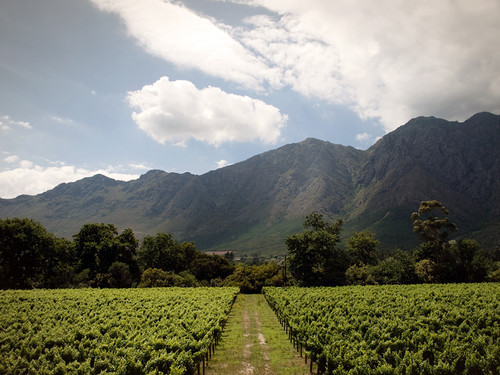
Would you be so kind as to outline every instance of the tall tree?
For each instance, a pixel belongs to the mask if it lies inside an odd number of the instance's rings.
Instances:
[[[454,223],[450,222],[447,216],[449,212],[443,204],[435,199],[430,201],[422,201],[417,212],[413,212],[411,216],[413,223],[413,232],[417,233],[424,241],[435,243],[441,246],[446,243],[449,234],[458,230],[457,226]]]
[[[323,215],[312,211],[306,218],[303,224],[305,229],[302,233],[294,234],[287,237],[285,242],[288,249],[290,270],[291,274],[302,284],[306,286],[319,285],[336,285],[342,283],[345,270],[345,254],[336,247],[340,240],[340,233],[343,221],[340,219],[331,224],[324,220]]]
[[[422,201],[418,211],[412,213],[411,218],[413,222],[413,231],[424,241],[416,251],[417,261],[425,261],[425,267],[420,267],[424,270],[431,270],[432,274],[424,277],[429,280],[438,281],[448,281],[454,271],[450,268],[453,262],[448,240],[449,234],[458,230],[457,226],[449,220],[448,216],[449,212],[443,204],[435,199],[430,201]]]

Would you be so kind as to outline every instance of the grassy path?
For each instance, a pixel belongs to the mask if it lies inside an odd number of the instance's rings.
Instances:
[[[234,375],[238,374],[269,375],[299,375],[308,374],[308,367],[292,346],[273,312],[267,303],[263,295],[248,295],[240,294],[234,305],[220,343],[206,368],[206,375]]]

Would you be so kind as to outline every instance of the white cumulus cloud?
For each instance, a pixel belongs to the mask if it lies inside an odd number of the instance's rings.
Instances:
[[[364,132],[365,133],[360,133],[356,135],[356,140],[361,142],[365,142],[369,140],[371,137],[368,133]]]
[[[4,160],[5,162],[10,163],[14,163],[19,161],[19,157],[16,155],[11,155],[4,158]]]
[[[216,162],[216,164],[218,169],[221,168],[225,167],[226,166],[231,165],[231,163],[230,163],[226,160],[224,159],[222,159]]]
[[[391,130],[415,116],[422,115],[434,115],[462,121],[478,111],[500,112],[500,50],[496,47],[500,30],[500,2],[496,0],[473,2],[465,0],[435,2],[431,0],[414,1],[408,0],[383,0],[375,2],[360,0],[325,1],[321,0],[247,0],[247,4],[263,6],[278,14],[277,18],[254,18],[248,20],[249,28],[241,28],[240,35],[242,42],[264,56],[283,71],[283,81],[302,94],[325,99],[338,104],[347,104],[363,118],[378,118],[387,130]]]
[[[191,82],[182,80],[170,81],[168,77],[163,77],[151,85],[146,85],[141,89],[128,94],[129,105],[139,110],[132,114],[133,119],[143,131],[156,141],[163,144],[167,142],[184,145],[190,138],[216,146],[226,142],[238,141],[243,142],[258,140],[271,144],[277,141],[282,127],[286,125],[287,115],[281,114],[279,109],[254,98],[227,93],[217,87],[210,87],[199,89]]]
[[[153,54],[184,68],[194,68],[214,76],[237,82],[243,86],[261,89],[263,84],[268,80],[273,80],[273,69],[269,68],[262,60],[250,52],[229,34],[224,25],[214,23],[210,18],[200,16],[181,4],[160,0],[91,0],[100,10],[118,14],[125,24],[130,35],[137,39],[144,49]]]
[[[388,132],[415,116],[433,115],[453,120],[464,120],[478,111],[500,112],[500,49],[496,48],[500,31],[500,2],[496,0],[469,1],[393,0],[368,1],[364,0],[235,0],[231,2],[267,8],[266,15],[250,16],[244,25],[236,27],[224,24],[189,9],[180,3],[160,0],[92,0],[101,10],[118,14],[124,22],[129,33],[148,51],[183,68],[195,69],[210,75],[228,80],[255,90],[290,88],[302,95],[340,105],[347,105],[361,117],[379,120]]]

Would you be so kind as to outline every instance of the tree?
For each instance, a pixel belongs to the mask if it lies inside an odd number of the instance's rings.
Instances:
[[[118,245],[118,252],[116,255],[115,262],[121,262],[127,265],[131,274],[134,279],[140,278],[140,272],[138,264],[137,254],[138,246],[138,242],[131,228],[127,228],[117,237]]]
[[[52,264],[50,264],[50,258],[55,245],[56,238],[43,227],[39,222],[26,218],[16,218],[0,220],[0,287],[5,289],[8,288],[23,289],[37,287],[43,287],[45,275],[52,270]]]
[[[95,223],[90,223],[82,226],[81,230],[74,236],[74,242],[77,256],[80,260],[79,270],[82,271],[88,269],[90,279],[93,279],[98,274],[106,274],[113,263],[118,262],[126,264],[133,276],[138,277],[139,273],[136,257],[137,242],[131,229],[125,229],[119,236],[117,228],[113,224]]]
[[[141,277],[141,280],[138,286],[142,288],[149,287],[174,287],[172,286],[191,287],[196,286],[196,282],[190,277],[184,277],[180,275],[175,274],[170,271],[166,272],[163,270],[155,268],[149,268],[144,271]]]
[[[454,282],[481,282],[485,280],[492,262],[481,249],[477,241],[470,239],[463,239],[457,242],[453,240],[450,248],[455,264],[455,269]]]
[[[205,280],[209,281],[217,278],[224,279],[228,276],[232,274],[235,268],[230,263],[226,258],[218,255],[212,255],[201,253],[199,253],[189,266],[189,269],[194,276],[199,280]]]
[[[380,242],[374,238],[374,234],[370,232],[365,230],[366,231],[355,232],[351,238],[349,238],[346,244],[346,248],[347,252],[351,265],[362,263],[369,265],[375,265],[377,262],[377,250]]]
[[[139,261],[143,269],[152,268],[158,268],[167,271],[179,272],[188,268],[190,262],[194,257],[197,252],[193,243],[189,243],[181,244],[175,239],[173,235],[161,232],[154,236],[146,236],[144,239],[139,252]]]
[[[372,285],[377,284],[376,280],[370,272],[370,267],[362,262],[353,265],[349,267],[346,271],[346,280],[348,284],[353,285]]]
[[[327,223],[321,214],[313,212],[306,217],[303,224],[306,229],[301,233],[291,235],[287,237],[285,242],[288,249],[290,270],[291,274],[303,285],[307,286],[318,285],[337,285],[343,283],[345,268],[345,254],[338,249],[337,245],[340,241],[340,233],[343,222],[341,218],[332,224]]]
[[[78,263],[73,242],[67,239],[54,237],[53,247],[49,257],[45,260],[45,270],[43,280],[43,288],[66,288],[73,287],[76,283],[76,271]]]
[[[401,250],[392,251],[391,255],[382,260],[377,265],[370,267],[370,272],[373,276],[376,282],[380,284],[411,284],[419,281],[415,271],[415,262],[411,252]]]
[[[112,224],[105,224],[89,223],[83,225],[79,232],[73,236],[77,255],[80,260],[80,270],[89,269],[92,277],[99,273],[106,273],[113,262],[114,255],[113,242],[114,237],[118,234],[116,227]]]
[[[223,285],[226,286],[235,286],[239,287],[242,293],[260,293],[263,286],[283,286],[284,282],[283,278],[282,269],[276,262],[269,262],[268,263],[257,265],[253,265],[241,264],[237,265],[235,271],[224,280]]]
[[[457,226],[454,223],[450,222],[447,216],[449,212],[442,203],[436,200],[430,201],[422,201],[418,211],[412,213],[411,218],[413,222],[413,232],[417,233],[426,243],[428,243],[438,251],[444,247],[448,246],[447,237],[448,239],[449,234],[458,230]],[[439,258],[439,254],[432,254],[434,257]]]
[[[130,288],[132,285],[132,275],[129,270],[129,265],[122,262],[114,262],[110,267],[108,271],[109,277],[109,287],[116,288]]]
[[[420,271],[421,275],[425,274],[424,279],[428,281],[439,282],[449,281],[453,276],[453,258],[450,249],[450,244],[447,240],[450,234],[458,230],[457,226],[449,220],[447,216],[449,212],[442,203],[436,200],[422,201],[418,211],[412,213],[411,218],[413,222],[413,231],[424,241],[415,253],[418,261],[427,260],[432,261],[421,264]]]

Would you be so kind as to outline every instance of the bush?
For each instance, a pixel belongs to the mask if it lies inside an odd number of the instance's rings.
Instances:
[[[347,283],[353,285],[373,285],[377,283],[372,275],[371,275],[369,266],[363,263],[359,263],[352,266],[347,269],[345,274]]]
[[[141,277],[141,280],[138,287],[172,287],[176,286],[181,287],[190,287],[197,286],[197,285],[191,274],[186,274],[185,277],[176,274],[172,272],[166,272],[160,269],[154,268],[149,268],[144,271]]]
[[[264,286],[283,286],[284,282],[281,267],[275,263],[270,262],[270,263],[259,265],[246,265],[242,264],[237,266],[235,272],[224,280],[223,285],[226,286],[234,286],[239,287],[242,293],[260,293]]]

